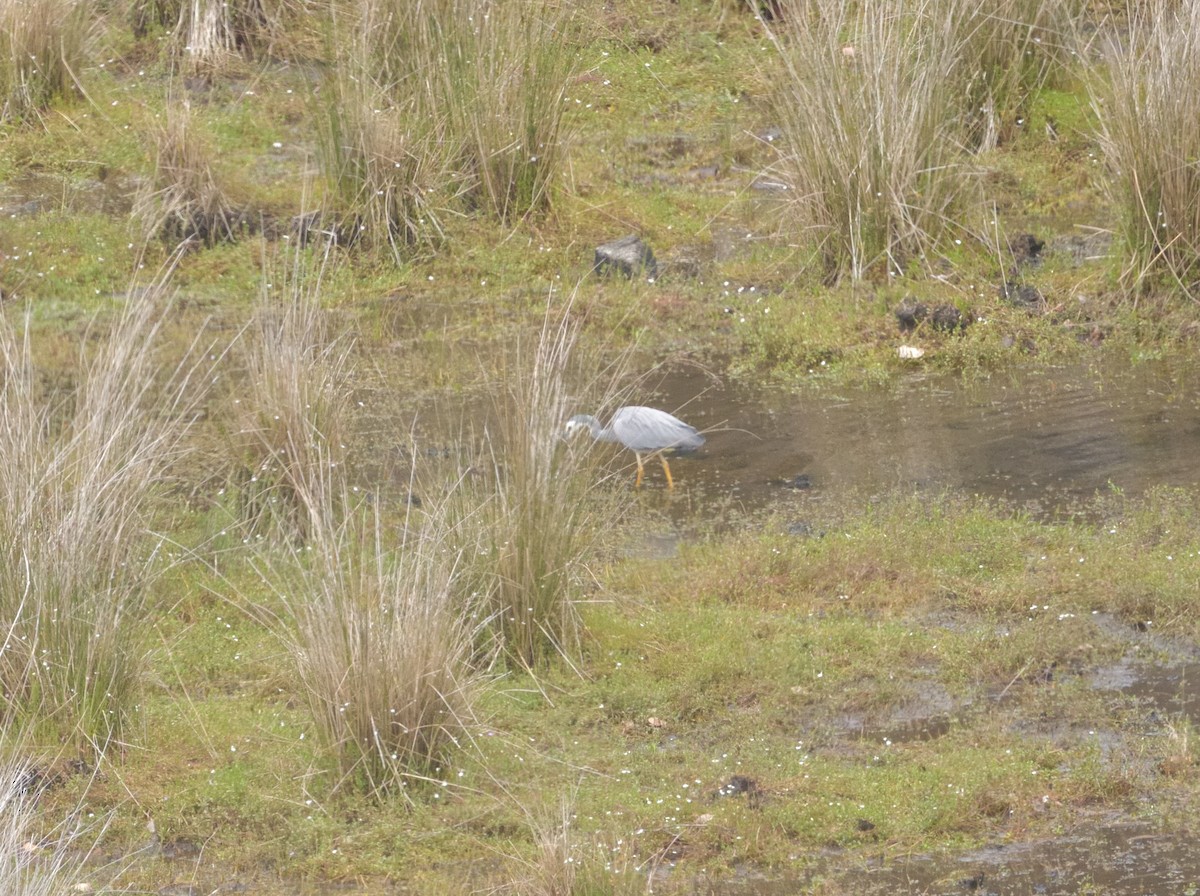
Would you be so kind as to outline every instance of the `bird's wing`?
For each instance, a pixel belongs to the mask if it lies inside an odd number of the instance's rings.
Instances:
[[[655,451],[671,448],[691,450],[701,447],[705,440],[694,428],[666,412],[652,408],[633,406],[621,408],[614,414],[611,427],[621,444],[634,451]]]

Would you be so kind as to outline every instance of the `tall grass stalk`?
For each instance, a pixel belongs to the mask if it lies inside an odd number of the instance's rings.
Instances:
[[[954,22],[978,9],[982,0],[925,0],[901,6],[887,0],[844,3],[840,0],[808,0],[806,16],[793,9],[777,23],[776,41],[785,71],[773,104],[784,132],[778,171],[790,188],[789,216],[807,244],[816,251],[827,278],[862,277],[873,271],[895,272],[933,247],[953,225],[955,211],[974,180],[964,158],[961,89],[954,81],[962,69],[963,38]]]
[[[507,222],[546,209],[565,166],[565,87],[576,66],[570,5],[541,0],[502,4],[478,0],[358,0],[347,8],[334,7],[330,45],[335,64],[323,94],[321,156],[332,192],[363,236],[380,245],[386,240],[399,259],[437,245],[450,215],[480,212]]]
[[[0,725],[19,725],[99,751],[123,733],[135,710],[145,651],[142,634],[155,573],[157,540],[147,532],[155,495],[181,453],[191,411],[187,368],[165,378],[155,348],[162,307],[160,288],[130,298],[94,352],[85,347],[77,385],[63,397],[48,392],[34,358],[28,320],[22,331],[5,316],[0,321],[0,498],[0,617],[8,626],[0,656]]]
[[[0,122],[25,119],[41,110],[55,98],[69,92],[86,58],[96,22],[96,9],[92,0],[0,0]]]
[[[616,521],[618,505],[600,488],[593,444],[565,444],[562,435],[566,420],[579,410],[580,395],[569,388],[572,373],[584,367],[574,357],[579,339],[579,325],[567,309],[548,309],[537,344],[528,356],[521,353],[499,387],[494,429],[487,433],[484,466],[491,491],[473,501],[473,566],[478,590],[487,596],[493,634],[513,665],[531,670],[551,658],[575,656],[581,636],[580,594],[587,577],[586,566],[602,533]],[[613,389],[601,386],[597,404],[607,404]]]
[[[196,240],[207,245],[233,239],[243,218],[233,202],[223,178],[217,171],[216,154],[208,142],[202,125],[196,122],[189,103],[168,98],[163,118],[152,125],[150,134],[154,155],[152,176],[135,201],[134,214],[142,223],[146,238],[160,238],[172,244]]]
[[[268,559],[261,568],[277,599],[275,609],[260,603],[250,609],[276,631],[294,663],[301,697],[310,711],[320,745],[335,762],[338,775],[333,788],[348,787],[378,795],[393,793],[413,794],[424,783],[435,780],[450,751],[467,745],[474,722],[474,709],[484,677],[476,654],[478,617],[460,589],[461,547],[453,547],[447,515],[440,510],[410,511],[396,531],[383,523],[383,510],[353,500],[328,476],[306,481],[300,495],[314,524],[307,547],[286,560]]]
[[[239,464],[238,476],[242,521],[255,528],[274,528],[278,533],[303,538],[320,520],[311,520],[309,512],[322,506],[301,499],[331,476],[341,484],[350,422],[352,370],[352,342],[332,335],[321,301],[322,286],[329,261],[329,243],[322,247],[290,250],[282,255],[280,265],[264,274],[260,295],[244,339],[247,393],[237,398],[239,410],[234,452]]]
[[[1200,171],[1196,164],[1200,151],[1200,39],[1200,0],[1150,0],[1130,6],[1128,28],[1114,31],[1105,48],[1103,64],[1093,67],[1091,90],[1106,162],[1107,188],[1118,212],[1118,225],[1129,259],[1123,277],[1132,289],[1167,280],[1193,301],[1200,296]]]
[[[950,9],[944,15],[955,15],[950,23],[957,29],[961,39],[960,64],[952,84],[960,91],[967,141],[973,147],[983,150],[992,148],[1013,134],[1032,96],[1045,84],[1061,78],[1075,66],[1074,35],[1083,4],[1082,0],[994,0],[970,4],[961,15],[958,10]]]
[[[85,867],[100,831],[85,829],[72,819],[67,819],[47,830],[38,805],[41,788],[45,786],[41,769],[23,755],[22,738],[10,732],[0,733],[0,891],[11,896],[53,896],[73,892],[91,892],[93,885],[85,880]]]
[[[454,156],[449,150],[444,119],[425,110],[410,96],[394,96],[377,81],[375,74],[359,65],[366,55],[359,52],[349,63],[336,65],[320,95],[318,149],[331,200],[341,218],[334,229],[341,240],[390,251],[397,262],[432,251],[443,243],[447,219],[453,214],[463,174],[454,168]]]

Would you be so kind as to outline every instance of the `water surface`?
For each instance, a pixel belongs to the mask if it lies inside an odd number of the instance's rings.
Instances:
[[[702,452],[675,465],[681,485],[701,492],[705,500],[726,505],[731,498],[752,509],[801,493],[834,499],[841,494],[951,491],[1004,499],[1039,514],[1069,511],[1114,488],[1135,496],[1157,485],[1188,487],[1200,484],[1200,374],[1145,364],[1117,371],[1085,366],[1056,367],[964,383],[950,377],[916,372],[887,387],[785,391],[721,384],[691,372],[668,373],[646,402],[672,411],[709,434]]]

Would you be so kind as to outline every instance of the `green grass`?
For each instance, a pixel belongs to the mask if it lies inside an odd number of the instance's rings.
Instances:
[[[159,687],[148,694],[139,746],[116,767],[124,783],[99,781],[88,798],[96,809],[116,808],[113,837],[139,837],[140,816],[123,809],[125,785],[154,810],[160,836],[171,842],[206,838],[206,856],[226,867],[252,868],[266,861],[293,875],[393,875],[430,887],[458,886],[470,867],[490,867],[500,849],[509,880],[530,880],[567,798],[572,836],[581,856],[601,847],[643,872],[681,847],[685,866],[718,872],[747,864],[780,868],[833,842],[849,850],[923,850],[1002,837],[1044,837],[1085,808],[1145,810],[1193,797],[1187,776],[1159,777],[1154,769],[1191,763],[1186,727],[1175,721],[1162,738],[1144,738],[1145,712],[1088,684],[1088,670],[1120,658],[1129,645],[1088,621],[1094,609],[1131,623],[1148,619],[1161,637],[1194,638],[1194,622],[1184,611],[1200,571],[1195,501],[1183,493],[1165,493],[1135,504],[1111,503],[1100,522],[1041,523],[985,505],[945,501],[934,510],[908,499],[884,502],[871,514],[846,513],[821,521],[825,537],[803,539],[766,532],[696,543],[674,562],[619,560],[598,571],[605,588],[583,613],[586,635],[573,661],[495,680],[480,695],[475,740],[432,771],[438,783],[397,815],[394,804],[332,790],[338,775],[293,682],[290,662],[260,622],[234,614],[220,597],[191,598],[160,625]],[[946,726],[942,737],[906,739],[908,712]],[[1124,754],[1101,751],[1096,732],[1126,745]],[[721,796],[736,774],[753,782],[749,790]],[[249,568],[233,564],[226,581],[248,581]],[[179,571],[171,589],[195,575]],[[944,696],[925,705],[929,689]]]
[[[422,119],[447,155],[406,173],[393,137],[413,124],[403,70],[354,86],[325,75],[373,71],[356,14],[331,25],[326,4],[263,3],[268,20],[225,60],[183,78],[171,4],[114,4],[93,20],[103,39],[73,69],[85,91],[52,94],[0,140],[0,291],[30,310],[33,387],[68,433],[116,308],[137,306],[130,273],[160,266],[173,248],[128,226],[133,196],[154,186],[154,127],[183,96],[246,227],[175,259],[173,303],[138,383],[157,384],[201,331],[216,333],[210,391],[169,473],[139,475],[135,498],[101,503],[132,518],[68,528],[80,537],[122,536],[125,554],[86,544],[71,554],[103,569],[65,599],[85,635],[97,632],[78,596],[130,583],[117,636],[129,674],[102,710],[120,715],[120,748],[103,751],[96,776],[72,774],[41,799],[42,829],[80,808],[110,820],[102,847],[118,855],[145,844],[149,817],[163,843],[199,854],[185,872],[208,890],[269,869],[287,886],[354,880],[378,890],[624,893],[643,889],[650,869],[675,864],[664,886],[688,890],[699,875],[807,869],[834,843],[847,861],[1057,835],[1087,812],[1143,815],[1182,830],[1197,805],[1192,724],[1091,685],[1095,671],[1130,657],[1175,662],[1197,635],[1200,510],[1186,491],[1097,498],[1071,519],[1041,519],[957,496],[803,499],[816,537],[795,537],[770,518],[686,539],[671,560],[645,559],[639,530],[701,531],[686,503],[603,474],[610,455],[556,440],[566,415],[645,401],[637,374],[682,359],[715,376],[825,390],[939,374],[973,378],[1075,363],[1156,358],[1191,364],[1196,331],[1185,253],[1132,290],[1119,254],[1072,250],[1070,239],[1110,225],[1129,197],[1112,183],[1111,110],[1052,53],[982,117],[945,99],[973,179],[944,234],[907,241],[916,204],[933,202],[917,229],[936,232],[944,194],[896,190],[902,222],[861,254],[824,256],[761,178],[821,121],[817,102],[773,104],[773,87],[797,88],[768,32],[742,4],[708,0],[584,1],[570,27],[556,18],[562,4],[517,4],[503,13],[546,12],[530,41],[561,25],[568,39],[531,47],[507,36],[516,18],[454,37],[459,48],[491,42],[486,66],[434,86],[445,116]],[[398,706],[398,687],[424,680],[426,698],[459,696],[406,646],[439,643],[404,608],[459,610],[461,678],[473,688],[445,740],[396,759],[362,734]],[[654,283],[591,277],[593,246],[633,231],[648,240],[662,266]],[[24,703],[39,755],[119,736],[105,724],[85,738],[68,701],[60,715]],[[952,305],[976,321],[963,331],[899,331],[893,310],[908,300]],[[367,219],[376,232],[354,244],[296,246],[291,217],[318,208],[324,230]],[[178,881],[185,865],[139,856],[122,869],[121,885],[154,892]],[[825,86],[864,86],[865,42],[848,68],[839,34],[821,33],[835,55]],[[503,74],[524,45],[546,68],[529,84],[532,117]],[[260,496],[288,522],[249,513],[237,474],[275,463]],[[148,393],[116,400],[136,427],[175,419]],[[1004,240],[1026,231],[1048,240],[1044,261],[1018,270]],[[54,559],[29,529],[14,526],[9,567]],[[1008,307],[996,285],[1020,281],[1044,291],[1045,309]],[[552,145],[545,170],[524,166],[534,142]],[[12,412],[10,436],[41,433]],[[1029,31],[1015,29],[996,50],[1023,46]],[[921,361],[901,360],[900,344],[924,349]],[[163,16],[134,33],[137,11]],[[1047,12],[1035,2],[1007,22]]]

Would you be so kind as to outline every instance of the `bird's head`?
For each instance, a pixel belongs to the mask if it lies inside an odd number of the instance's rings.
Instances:
[[[576,435],[579,431],[591,431],[593,427],[594,418],[583,414],[579,414],[572,417],[566,422],[562,435],[563,439],[569,439]]]

